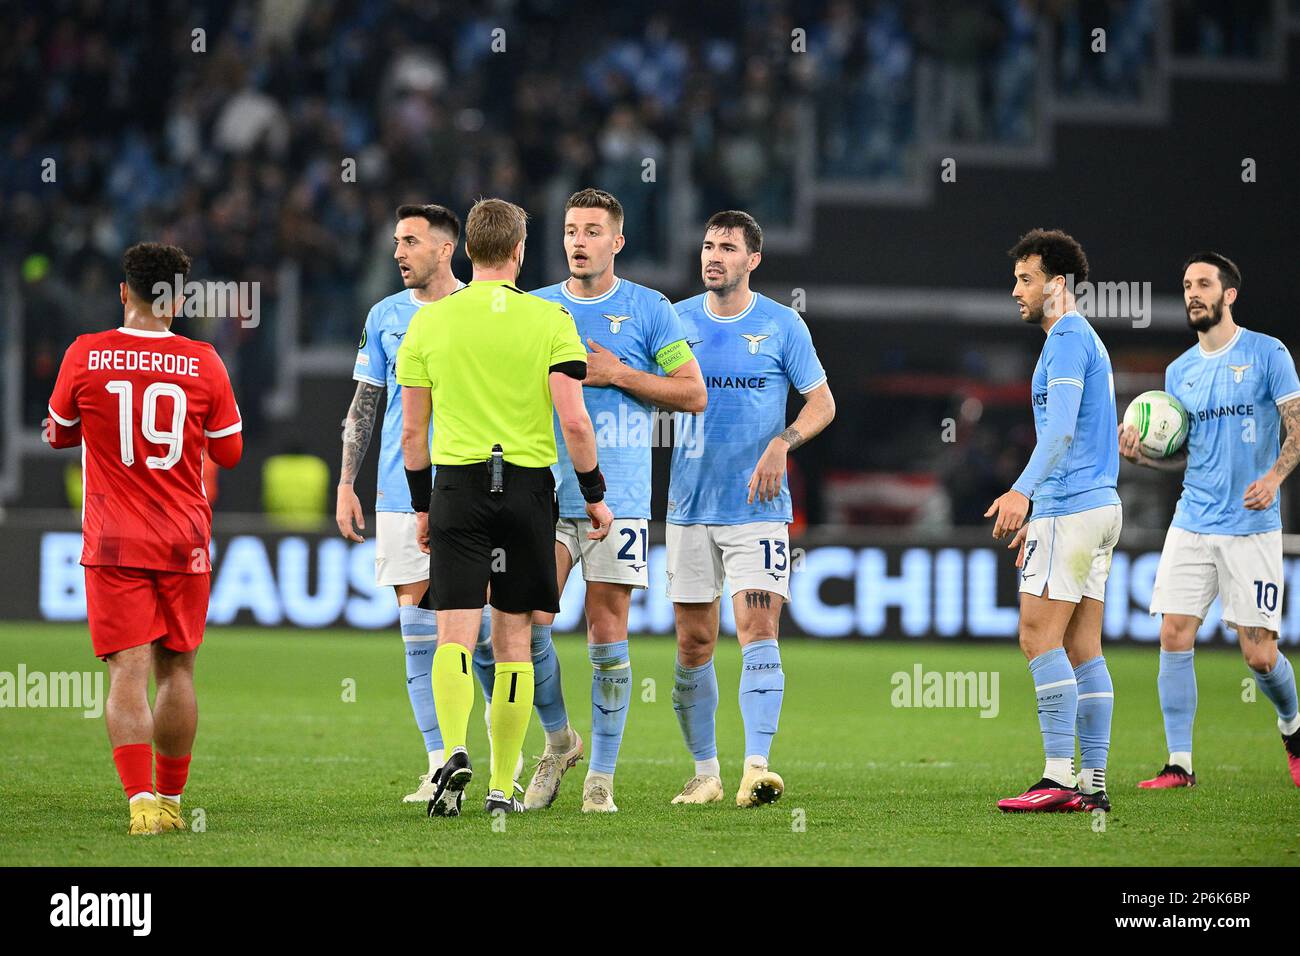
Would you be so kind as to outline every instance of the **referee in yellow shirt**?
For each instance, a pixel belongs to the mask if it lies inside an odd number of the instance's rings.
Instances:
[[[430,593],[437,616],[438,646],[431,666],[434,702],[448,757],[437,778],[429,815],[456,816],[473,772],[464,742],[475,695],[470,663],[490,585],[495,678],[490,717],[492,762],[486,811],[522,812],[523,804],[514,797],[513,777],[531,714],[535,688],[530,643],[532,612],[559,612],[554,540],[557,509],[551,467],[557,460],[551,410],[555,410],[592,522],[591,539],[605,538],[613,518],[603,501],[605,484],[598,467],[595,434],[581,395],[587,356],[571,316],[561,305],[522,292],[514,284],[524,257],[526,213],[501,199],[480,199],[465,223],[466,250],[474,270],[470,285],[416,311],[397,356],[396,380],[403,386],[403,455],[422,542],[431,554]],[[433,418],[432,445],[426,445],[431,413]]]

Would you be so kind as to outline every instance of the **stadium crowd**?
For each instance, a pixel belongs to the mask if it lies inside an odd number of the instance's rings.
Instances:
[[[194,256],[194,276],[261,282],[261,326],[253,330],[229,321],[195,322],[190,330],[216,343],[232,369],[253,437],[263,423],[257,384],[273,378],[281,267],[299,269],[303,344],[350,342],[368,305],[392,289],[390,218],[398,202],[436,200],[464,210],[480,194],[517,199],[534,215],[534,234],[546,233],[557,198],[593,182],[621,196],[631,224],[623,261],[661,258],[666,250],[670,190],[647,185],[644,160],[654,159],[659,179],[680,155],[689,164],[690,202],[697,214],[728,207],[749,209],[763,224],[777,227],[791,217],[804,117],[812,116],[817,176],[864,182],[903,177],[921,137],[1017,144],[1034,135],[1032,100],[1041,26],[1053,27],[1057,88],[1065,95],[1132,98],[1148,73],[1155,0],[1110,0],[1097,12],[1074,0],[922,0],[731,0],[710,16],[710,39],[699,39],[695,6],[677,0],[650,12],[614,3],[572,15],[560,0],[509,0],[480,6],[415,0],[214,2],[187,13],[171,4],[53,0],[16,5],[0,57],[0,210],[6,221],[0,253],[20,285],[24,323],[24,421],[40,420],[62,349],[75,334],[102,327],[115,304],[117,257],[141,236],[179,244]],[[1175,42],[1181,51],[1220,56],[1253,56],[1265,43],[1268,4],[1180,0],[1174,7]],[[1099,64],[1078,54],[1097,15],[1110,27],[1116,54]],[[542,284],[543,256],[525,262],[524,287]],[[802,55],[792,55],[793,31],[806,28]]]

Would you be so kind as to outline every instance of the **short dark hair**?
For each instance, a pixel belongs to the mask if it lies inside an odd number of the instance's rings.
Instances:
[[[121,264],[129,289],[142,300],[151,301],[156,297],[155,286],[159,283],[163,283],[170,287],[174,284],[176,276],[187,277],[191,266],[191,258],[180,247],[154,242],[142,242],[131,246],[123,253]]]
[[[458,241],[460,234],[461,224],[458,216],[451,210],[441,205],[435,204],[403,204],[397,208],[396,215],[398,220],[417,217],[426,219],[431,228],[441,229],[449,233],[454,241]]]
[[[1225,290],[1230,288],[1240,290],[1242,283],[1242,277],[1240,269],[1233,261],[1218,253],[1211,251],[1202,251],[1194,254],[1185,261],[1182,268],[1184,274],[1189,266],[1195,263],[1205,263],[1215,266],[1218,271],[1221,284]]]
[[[1086,281],[1089,271],[1088,260],[1080,244],[1071,236],[1059,229],[1046,229],[1038,228],[1026,233],[1007,253],[1016,263],[1034,255],[1040,256],[1044,273],[1050,278],[1057,276],[1072,276],[1075,282]]]
[[[715,230],[724,231],[739,230],[743,234],[746,248],[749,253],[761,252],[763,237],[762,229],[754,218],[746,212],[738,210],[727,210],[714,213],[706,223],[705,231]]]
[[[609,192],[595,188],[586,188],[572,194],[567,201],[565,207],[565,212],[574,208],[597,208],[606,210],[616,231],[621,231],[624,220],[624,210],[618,199]]]

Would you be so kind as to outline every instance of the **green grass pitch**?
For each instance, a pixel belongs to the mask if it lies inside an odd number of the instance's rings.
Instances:
[[[103,722],[67,709],[0,709],[5,771],[0,777],[0,865],[119,865],[504,865],[731,865],[831,864],[954,865],[1293,865],[1300,862],[1300,794],[1291,782],[1269,702],[1243,700],[1244,665],[1235,649],[1207,649],[1198,654],[1197,790],[1145,793],[1134,786],[1163,763],[1164,743],[1156,692],[1157,650],[1113,647],[1108,653],[1117,695],[1109,790],[1115,807],[1102,830],[1089,814],[1001,815],[993,802],[1032,783],[1041,767],[1040,742],[1027,670],[1015,645],[874,644],[791,639],[782,648],[788,688],[771,766],[786,778],[787,794],[775,806],[743,811],[732,804],[744,739],[736,700],[739,658],[734,639],[723,637],[719,650],[719,743],[727,801],[704,807],[672,807],[668,802],[692,772],[671,707],[673,645],[667,638],[633,639],[634,697],[616,783],[617,815],[585,816],[578,811],[585,760],[567,777],[553,809],[505,818],[502,833],[481,810],[487,758],[481,699],[472,718],[470,747],[480,770],[458,819],[428,819],[423,807],[399,803],[425,765],[423,748],[409,710],[397,634],[213,628],[198,659],[200,728],[184,810],[202,809],[206,830],[147,839],[127,839],[125,803],[111,763]],[[982,719],[976,709],[902,709],[891,706],[891,675],[920,663],[927,670],[1000,672],[1000,714]],[[0,628],[0,671],[96,670],[84,626],[7,624]],[[557,638],[570,712],[584,737],[589,727],[589,664],[578,636]],[[542,732],[534,719],[525,753],[539,752]],[[347,680],[355,681],[355,702],[344,701]]]

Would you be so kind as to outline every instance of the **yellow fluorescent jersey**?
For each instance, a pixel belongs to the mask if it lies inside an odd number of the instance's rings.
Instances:
[[[488,460],[493,444],[501,444],[505,460],[521,467],[548,467],[557,461],[549,380],[551,366],[570,361],[586,361],[586,353],[570,313],[560,305],[523,292],[511,283],[501,280],[475,282],[415,312],[397,355],[396,380],[402,386],[431,388],[433,421],[430,456],[434,465],[461,465]]]

